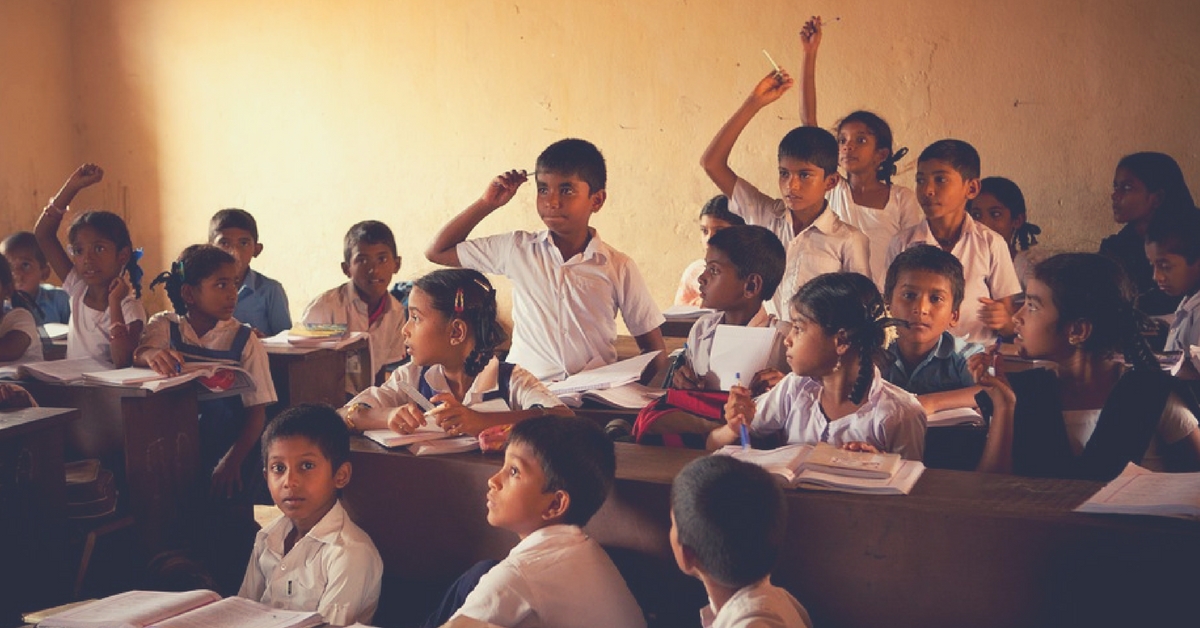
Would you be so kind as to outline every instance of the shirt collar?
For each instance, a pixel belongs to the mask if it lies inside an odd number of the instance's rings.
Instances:
[[[464,402],[473,402],[472,395],[482,395],[498,390],[499,360],[493,357],[480,373],[474,379],[464,398]],[[435,364],[425,371],[424,380],[433,391],[444,392],[450,389],[441,364]]]
[[[511,551],[510,555],[514,555],[550,541],[567,542],[580,542],[587,539],[588,535],[577,526],[566,524],[554,524],[537,529],[528,535],[517,544]]]
[[[759,310],[745,326],[751,328],[760,328],[770,326],[774,321],[775,317],[766,310],[765,305],[760,305]],[[710,339],[714,337],[718,325],[726,324],[724,321],[725,314],[722,312],[720,317],[715,320],[717,321],[708,328],[702,339]]]
[[[369,316],[371,312],[369,306],[359,295],[354,285],[353,281],[348,281],[344,286],[345,295],[351,304],[358,312],[364,316]],[[385,314],[392,308],[394,299],[389,292],[383,297],[383,311]]]
[[[246,275],[240,288],[239,289],[239,293],[252,293],[256,291],[260,282],[260,275],[248,267]]]
[[[608,262],[611,257],[610,250],[607,244],[602,241],[596,228],[589,228],[591,236],[584,250],[580,255],[581,260],[586,261],[592,261],[593,259],[598,263],[603,264]],[[543,230],[537,233],[537,240],[545,246],[551,247],[555,246],[549,230]],[[562,260],[565,262],[569,260]]]
[[[331,509],[304,537],[325,544],[332,544],[336,542],[341,534],[346,516],[345,511],[338,500]],[[285,516],[281,517],[258,533],[264,537],[268,548],[279,555],[283,556],[284,541],[293,528],[292,521]]]
[[[1200,307],[1200,290],[1199,290],[1180,302],[1177,312],[1182,313],[1186,313],[1192,310]]]

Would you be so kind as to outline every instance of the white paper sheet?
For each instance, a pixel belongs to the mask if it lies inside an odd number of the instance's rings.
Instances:
[[[732,325],[718,325],[715,332],[709,359],[709,371],[717,376],[720,389],[728,391],[735,384],[744,386],[749,384],[756,373],[767,368],[776,337],[774,328],[770,327],[757,328]]]

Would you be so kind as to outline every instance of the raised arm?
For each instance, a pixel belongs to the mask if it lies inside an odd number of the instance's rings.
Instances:
[[[793,79],[782,69],[779,73],[773,71],[761,80],[740,107],[718,132],[704,152],[701,158],[701,165],[709,177],[726,197],[731,197],[738,177],[728,164],[729,158],[733,147],[741,133],[757,113],[765,106],[777,100],[793,85]]]
[[[426,258],[434,263],[446,266],[457,267],[461,266],[456,248],[458,244],[463,242],[480,222],[491,213],[511,200],[521,185],[529,179],[525,171],[512,170],[498,176],[491,181],[480,198],[446,224],[437,234],[425,253]]]
[[[801,122],[804,126],[818,126],[815,75],[817,53],[822,35],[822,24],[820,16],[812,16],[804,25],[799,33],[802,55],[802,70],[800,78],[801,87],[800,110],[799,110]]]
[[[37,221],[35,228],[35,238],[47,261],[60,280],[65,280],[74,265],[58,239],[57,233],[67,209],[79,191],[102,180],[104,172],[99,166],[89,163],[82,165],[73,172],[47,206]]]

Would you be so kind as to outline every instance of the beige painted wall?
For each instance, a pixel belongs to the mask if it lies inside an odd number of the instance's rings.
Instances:
[[[82,195],[81,202],[127,213],[137,244],[146,247],[148,271],[159,269],[185,245],[203,239],[208,218],[218,207],[241,206],[257,215],[266,250],[254,266],[286,284],[296,317],[314,294],[340,281],[341,235],[353,221],[378,217],[393,226],[404,261],[401,277],[416,277],[432,268],[420,254],[439,225],[478,196],[491,177],[507,168],[529,168],[544,145],[568,135],[589,138],[605,151],[610,169],[609,202],[593,222],[606,240],[636,258],[661,305],[668,305],[681,269],[699,255],[694,214],[715,189],[697,165],[703,147],[768,66],[760,51],[766,47],[783,66],[798,70],[797,31],[808,13],[824,14],[828,25],[818,78],[822,124],[860,106],[881,112],[914,156],[904,161],[898,182],[911,186],[915,154],[931,141],[953,135],[981,149],[985,173],[1009,176],[1022,186],[1047,244],[1056,248],[1094,249],[1100,237],[1115,231],[1107,206],[1113,166],[1122,153],[1156,149],[1176,155],[1193,185],[1200,188],[1196,107],[1200,92],[1200,11],[1194,1],[851,2],[766,0],[747,3],[673,0],[556,1],[210,0],[78,0],[67,2],[0,0],[0,78],[28,94],[20,104],[0,98],[0,198],[7,215],[28,216],[66,173],[63,155],[99,161],[110,174],[99,190]],[[754,121],[733,153],[733,167],[764,189],[772,190],[776,141],[798,122],[794,92]],[[477,235],[538,226],[531,190],[523,190],[514,201],[481,224]],[[25,63],[37,72],[12,71]]]

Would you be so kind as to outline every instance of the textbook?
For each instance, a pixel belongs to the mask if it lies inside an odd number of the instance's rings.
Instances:
[[[341,349],[368,337],[367,332],[347,332],[343,331],[335,335],[296,335],[296,328],[278,333],[274,336],[261,339],[265,348],[280,347],[291,347]]]
[[[112,370],[112,365],[104,363],[90,357],[78,358],[30,363],[19,365],[20,377],[34,379],[50,383],[70,383],[82,381],[84,374],[108,370]]]
[[[1076,509],[1077,512],[1089,513],[1150,515],[1200,520],[1200,472],[1184,473],[1156,473],[1129,462],[1123,472]]]
[[[635,381],[619,386],[597,390],[592,390],[580,393],[564,393],[557,396],[566,405],[572,407],[580,407],[584,401],[592,401],[613,408],[638,410],[655,401],[666,394],[666,390],[658,388],[652,388]]]
[[[149,368],[131,367],[84,373],[81,378],[84,383],[127,388],[140,388],[154,392],[182,385],[195,381],[210,392],[218,393],[239,390],[255,390],[255,385],[249,373],[239,367],[217,362],[187,362],[182,365],[181,374],[174,376],[163,376]]]
[[[918,461],[903,460],[896,454],[873,454],[840,450],[826,443],[819,443],[816,447],[804,444],[789,445],[772,450],[743,450],[740,445],[727,446],[713,453],[729,456],[761,466],[768,471],[783,478],[791,487],[865,494],[894,495],[909,494],[924,470],[924,465]],[[814,454],[819,447],[822,451]]]
[[[194,628],[214,626],[225,628],[305,628],[323,625],[325,621],[315,612],[291,611],[275,609],[245,598],[233,597],[223,599],[214,591],[200,590],[176,593],[134,590],[77,606],[49,616],[38,623],[38,628]]]
[[[594,369],[580,372],[561,381],[547,384],[547,389],[551,392],[560,397],[564,394],[575,393],[613,388],[637,381],[650,363],[662,351],[653,351]]]

